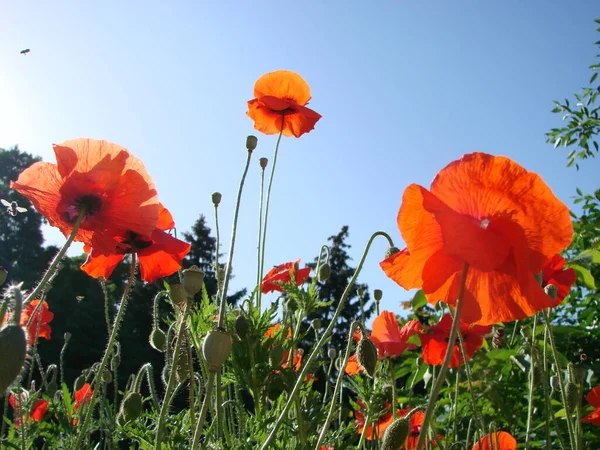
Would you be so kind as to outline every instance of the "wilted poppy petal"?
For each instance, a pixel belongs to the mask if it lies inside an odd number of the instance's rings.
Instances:
[[[473,450],[516,450],[517,446],[516,440],[513,436],[506,432],[502,431],[499,432],[491,433],[483,437],[473,448]]]
[[[147,248],[138,250],[137,253],[140,261],[141,275],[142,280],[151,283],[158,279],[172,274],[178,271],[181,267],[182,260],[189,251],[191,247],[188,243],[181,241],[156,228],[152,235],[152,244]]]

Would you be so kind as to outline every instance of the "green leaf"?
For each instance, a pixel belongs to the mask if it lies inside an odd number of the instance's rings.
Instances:
[[[412,306],[413,310],[415,310],[426,305],[427,304],[427,300],[423,290],[419,290],[415,295],[412,300]]]
[[[594,264],[600,264],[600,250],[593,249],[589,249],[582,252],[580,255],[590,256],[591,258],[591,263]]]
[[[577,280],[589,289],[596,289],[595,280],[589,269],[577,264],[569,264],[569,266],[575,270],[577,276]]]

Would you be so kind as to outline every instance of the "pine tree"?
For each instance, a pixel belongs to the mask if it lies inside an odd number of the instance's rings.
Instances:
[[[356,270],[348,264],[353,259],[348,255],[347,251],[351,246],[345,242],[349,236],[348,226],[343,226],[338,234],[328,238],[330,250],[329,264],[331,269],[331,274],[328,280],[319,286],[319,297],[321,301],[332,302],[329,306],[320,308],[310,314],[307,319],[308,323],[314,319],[319,318],[325,326],[329,323],[346,287]],[[337,324],[334,329],[330,345],[340,351],[346,347],[350,326],[353,321],[362,317],[365,321],[372,315],[375,309],[375,303],[369,303],[368,285],[356,283],[352,289]],[[363,306],[361,311],[361,304],[358,293],[360,289],[364,293],[362,298]],[[317,259],[315,257],[315,262],[309,265],[315,270]]]

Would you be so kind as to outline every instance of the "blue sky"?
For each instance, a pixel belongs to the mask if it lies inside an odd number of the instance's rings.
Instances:
[[[406,0],[369,2],[341,1],[268,2],[262,1],[198,2],[112,1],[4,2],[0,19],[0,148],[16,145],[53,162],[51,144],[77,137],[91,137],[119,143],[143,159],[159,190],[161,201],[172,211],[180,231],[188,230],[202,212],[213,227],[211,192],[223,192],[220,220],[223,251],[227,250],[236,192],[246,155],[245,136],[256,133],[260,140],[244,192],[231,288],[251,287],[255,280],[259,179],[258,157],[272,158],[276,137],[259,135],[245,114],[255,80],[264,73],[279,69],[295,70],[310,83],[313,98],[309,106],[324,116],[313,131],[299,139],[283,138],[271,202],[266,267],[300,258],[311,262],[326,239],[348,224],[355,265],[371,233],[377,230],[388,231],[401,247],[396,217],[404,187],[414,182],[427,186],[440,169],[463,154],[478,151],[509,156],[528,169],[539,173],[569,207],[577,186],[588,192],[598,187],[599,160],[586,161],[579,172],[565,168],[566,153],[545,143],[544,132],[560,123],[560,116],[551,114],[552,100],[569,97],[587,83],[597,50],[594,18],[600,17],[596,1],[424,1]],[[400,313],[399,302],[412,297],[382,274],[378,264],[387,246],[380,240],[373,246],[359,280],[384,291],[384,307]],[[63,240],[57,231],[47,230],[48,242],[58,244]],[[24,47],[32,50],[26,57],[18,53]]]

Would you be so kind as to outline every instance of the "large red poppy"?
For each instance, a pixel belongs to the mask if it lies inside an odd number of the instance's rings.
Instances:
[[[165,231],[174,227],[174,221],[168,210],[161,205],[159,218],[156,227],[150,236],[143,236],[129,230],[118,236],[111,238],[97,237],[93,240],[91,252],[82,267],[83,271],[96,278],[101,277],[107,279],[118,265],[128,253],[136,253],[139,259],[142,280],[151,283],[160,278],[171,275],[181,268],[181,262],[190,249],[190,245],[171,236]]]
[[[547,260],[544,265],[542,271],[542,288],[550,284],[551,284],[557,287],[558,291],[556,301],[557,304],[561,302],[568,294],[572,286],[576,280],[576,275],[574,269],[570,268],[565,268],[566,262],[564,258],[558,254],[556,254]]]
[[[501,431],[497,432],[491,433],[485,436],[477,443],[475,445],[472,450],[517,450],[517,444],[516,440],[513,436],[506,432]]]
[[[452,325],[452,318],[450,314],[445,314],[440,321],[436,324],[427,328],[426,333],[421,334],[421,341],[423,350],[422,355],[424,362],[431,365],[442,365],[444,360],[449,343],[449,338]],[[472,358],[474,354],[482,345],[484,340],[483,336],[491,332],[491,326],[469,325],[461,321],[460,329],[463,339],[467,358]],[[457,338],[453,349],[452,356],[449,367],[454,368],[464,364],[458,338]]]
[[[41,421],[44,417],[48,409],[49,402],[43,399],[39,399],[32,405],[29,417],[30,419],[36,421]],[[15,412],[15,416],[14,420],[16,428],[20,428],[21,424],[27,421],[27,416],[25,411],[21,411],[22,417],[18,418],[19,402],[18,397],[11,393],[9,397],[9,403]],[[28,399],[29,395],[25,392],[23,392],[20,397],[22,401],[20,407],[23,408],[25,403]]]
[[[276,266],[270,270],[262,280],[262,293],[264,294],[269,293],[274,291],[283,292],[283,285],[290,283],[293,274],[297,285],[299,286],[307,280],[311,270],[309,266],[301,269],[297,268],[300,262],[300,259],[295,262],[289,262]]]
[[[600,386],[596,386],[586,396],[587,402],[596,409],[591,413],[587,416],[581,419],[582,423],[583,422],[591,423],[595,425],[600,425]]]
[[[12,187],[30,200],[38,211],[54,226],[58,227],[65,235],[69,235],[76,220],[83,207],[86,212],[75,239],[91,245],[94,234],[107,232],[110,236],[129,230],[141,235],[150,235],[154,229],[159,214],[157,193],[151,179],[147,173],[142,162],[123,148],[110,142],[81,138],[68,141],[53,147],[56,156],[57,164],[37,162],[21,173],[17,181],[10,183]]]
[[[365,426],[367,425],[367,428],[365,432],[365,438],[368,440],[373,440],[382,438],[385,431],[389,425],[393,422],[393,418],[391,410],[391,404],[387,400],[385,406],[385,411],[377,419],[370,423],[365,424],[366,416],[363,412],[365,408],[365,404],[358,400],[357,404],[360,409],[354,411],[358,434],[362,434]]]
[[[382,261],[381,266],[387,275],[406,289],[422,288],[431,305],[441,300],[455,307],[459,288],[459,281],[464,265],[468,263],[468,273],[465,284],[463,322],[485,325],[525,318],[544,308],[554,306],[533,275],[540,273],[546,259],[566,248],[571,242],[573,230],[568,208],[558,200],[539,175],[529,172],[508,158],[473,152],[451,163],[436,176],[429,190],[415,184],[411,185],[405,190],[398,216],[398,225],[407,248]]]
[[[311,98],[310,87],[302,77],[294,72],[286,70],[279,70],[264,75],[257,80],[254,87],[254,99],[249,101],[247,114],[255,123],[254,128],[266,134],[277,134],[281,132],[286,136],[294,136],[298,138],[303,134],[311,131],[321,115],[306,107]]]

